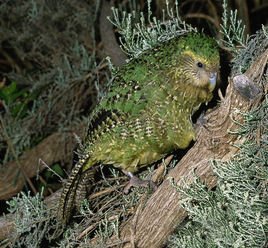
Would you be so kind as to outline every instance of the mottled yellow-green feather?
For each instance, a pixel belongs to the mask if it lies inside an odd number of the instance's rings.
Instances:
[[[86,181],[84,176],[95,164],[110,164],[127,172],[135,172],[140,168],[148,165],[162,158],[176,149],[185,149],[191,141],[195,139],[195,134],[191,119],[193,112],[197,110],[200,104],[211,100],[219,64],[219,53],[214,40],[199,34],[191,34],[168,41],[151,50],[147,51],[118,70],[107,94],[100,102],[90,117],[89,131],[82,157],[75,167],[63,190],[59,210],[60,219],[66,222],[69,218],[73,203],[78,194],[80,181]]]

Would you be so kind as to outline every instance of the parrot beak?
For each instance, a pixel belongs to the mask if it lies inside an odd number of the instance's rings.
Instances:
[[[215,88],[217,79],[217,72],[212,72],[214,73],[210,73],[209,77],[210,87],[212,91],[214,88]]]

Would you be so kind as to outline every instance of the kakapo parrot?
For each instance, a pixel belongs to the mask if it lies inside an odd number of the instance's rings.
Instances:
[[[107,94],[102,98],[90,116],[88,136],[85,141],[83,151],[63,188],[58,209],[58,217],[64,224],[69,220],[74,204],[81,196],[83,185],[92,183],[91,180],[95,172],[94,167],[99,164],[110,165],[120,169],[131,176],[141,168],[159,160],[177,149],[184,149],[188,147],[191,141],[195,139],[195,132],[191,118],[193,114],[199,107],[203,103],[209,102],[212,98],[212,93],[215,87],[219,68],[219,53],[217,45],[214,39],[198,33],[190,33],[174,38],[144,52],[136,58],[132,59],[118,70],[115,74]]]

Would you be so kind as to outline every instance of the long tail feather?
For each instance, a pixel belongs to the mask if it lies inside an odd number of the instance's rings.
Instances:
[[[62,191],[60,200],[57,215],[58,220],[64,224],[66,224],[67,223],[69,219],[75,203],[77,193],[79,196],[79,187],[80,183],[84,183],[80,180],[85,181],[86,176],[94,176],[94,171],[89,175],[88,173],[84,172],[83,173],[83,168],[86,163],[88,162],[89,158],[89,156],[87,157],[80,158],[78,162],[73,169],[67,181],[64,186],[63,191]]]
[[[95,181],[96,168],[95,166],[93,167],[89,167],[91,168],[84,172],[83,173],[80,179],[80,182],[77,187],[75,198],[75,204],[77,211],[79,211],[81,206],[81,204],[86,197],[89,191],[90,193],[92,186],[93,186]]]

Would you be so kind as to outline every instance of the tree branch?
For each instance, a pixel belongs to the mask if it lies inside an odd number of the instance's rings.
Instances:
[[[35,147],[30,150],[25,152],[18,160],[21,164],[19,169],[16,161],[12,161],[4,165],[0,169],[0,200],[4,200],[8,199],[17,193],[21,191],[21,190],[25,184],[25,179],[24,174],[29,178],[36,176],[37,174],[45,169],[45,165],[39,164],[39,159],[42,159],[46,164],[51,165],[56,162],[61,161],[67,162],[71,161],[72,151],[76,143],[73,133],[75,133],[79,136],[81,136],[84,129],[82,125],[74,128],[70,128],[70,131],[66,132],[58,132],[51,135],[46,138],[40,143]],[[19,170],[22,169],[23,173]]]

